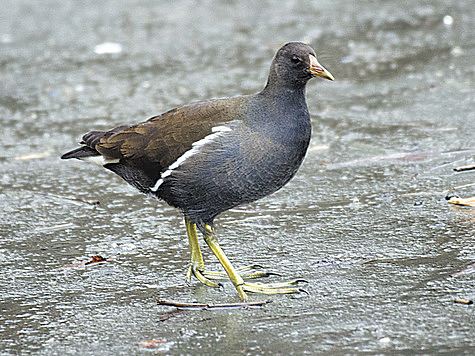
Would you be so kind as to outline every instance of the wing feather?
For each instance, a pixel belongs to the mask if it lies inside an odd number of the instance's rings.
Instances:
[[[220,99],[205,101],[173,109],[162,114],[151,118],[144,122],[128,127],[121,127],[105,132],[103,136],[95,140],[93,148],[107,159],[120,159],[122,163],[138,167],[147,167],[156,172],[162,172],[187,151],[191,149],[193,143],[212,133],[212,127],[223,125],[227,122],[238,118],[229,116],[229,111],[240,112],[232,107],[241,105],[242,98],[235,98],[228,101]]]

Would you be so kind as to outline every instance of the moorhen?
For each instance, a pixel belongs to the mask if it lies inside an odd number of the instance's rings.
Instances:
[[[311,133],[311,124],[305,97],[305,87],[308,80],[317,77],[333,80],[333,75],[318,63],[316,53],[309,45],[298,42],[290,42],[280,48],[273,59],[265,88],[257,94],[228,98],[207,100],[176,108],[135,125],[117,127],[108,131],[92,131],[84,135],[81,147],[62,155],[62,159],[75,158],[96,163],[115,173],[143,193],[156,197],[181,210],[184,215],[191,252],[191,262],[187,275],[188,282],[193,275],[206,285],[214,287],[222,286],[212,280],[229,276],[243,301],[247,300],[246,292],[273,294],[278,293],[296,293],[301,290],[296,286],[300,280],[273,284],[251,283],[243,279],[269,276],[265,271],[252,271],[256,266],[234,268],[218,244],[213,222],[217,215],[239,205],[249,203],[273,193],[282,187],[294,176],[306,153]],[[197,228],[203,235],[206,242],[227,273],[206,271],[197,236]]]

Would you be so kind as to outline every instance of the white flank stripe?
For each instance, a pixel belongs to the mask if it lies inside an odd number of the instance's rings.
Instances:
[[[81,160],[91,163],[101,166],[112,163],[119,163],[120,159],[109,159],[109,160],[102,156],[91,156],[87,157],[79,158]]]
[[[231,131],[231,128],[224,126],[217,126],[212,128],[212,133],[208,135],[202,139],[197,141],[192,144],[192,148],[187,151],[168,167],[167,170],[162,173],[160,177],[152,188],[149,189],[153,192],[156,192],[166,177],[172,174],[173,170],[177,168],[185,161],[192,156],[198,153],[201,148],[208,143],[212,141],[223,133]]]

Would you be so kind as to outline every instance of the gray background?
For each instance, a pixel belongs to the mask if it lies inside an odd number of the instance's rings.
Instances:
[[[0,349],[2,354],[140,354],[147,351],[136,344],[146,339],[167,339],[153,352],[169,354],[434,354],[439,353],[474,354],[474,307],[453,303],[454,298],[475,298],[474,265],[474,209],[448,205],[444,190],[473,182],[473,173],[454,173],[453,167],[474,163],[474,7],[471,1],[238,1],[16,1],[0,1]],[[262,89],[274,51],[290,39],[309,42],[337,81],[311,80],[306,91],[313,127],[312,146],[297,176],[281,191],[253,204],[222,214],[216,221],[222,247],[237,266],[256,262],[284,275],[269,280],[308,279],[307,294],[271,296],[273,303],[261,308],[170,313],[174,308],[156,306],[156,299],[215,303],[239,301],[232,284],[226,282],[224,292],[206,287],[195,281],[189,287],[183,282],[189,259],[186,235],[180,213],[162,203],[145,198],[108,171],[76,161],[61,161],[58,156],[75,146],[84,132],[138,122],[175,106],[202,99],[251,93]],[[107,263],[82,267],[59,268],[65,265],[88,260],[96,253],[111,259]],[[96,46],[107,41],[121,44],[120,54],[98,54]],[[206,251],[209,268],[218,269],[217,261]],[[474,187],[459,190],[461,196],[474,196]],[[70,197],[101,202],[97,207]],[[251,301],[268,297],[251,295]]]

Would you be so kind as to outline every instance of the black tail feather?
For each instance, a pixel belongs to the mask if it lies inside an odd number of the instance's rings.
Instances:
[[[119,126],[111,130],[107,131],[91,131],[87,133],[83,136],[82,141],[81,143],[93,148],[96,146],[103,137],[107,138],[129,127],[131,127],[127,125],[122,125],[124,126]]]
[[[105,137],[106,138],[111,136],[129,127],[131,127],[127,125],[123,125],[108,131],[91,131],[85,134],[82,138],[81,144],[86,145],[79,148],[66,153],[60,157],[63,159],[77,158],[79,159],[93,156],[98,156],[101,154],[95,150],[96,145],[99,144],[100,140]]]
[[[84,144],[90,147],[95,147],[97,143],[98,144],[100,140],[107,133],[103,131],[91,131],[87,133],[82,137],[81,145],[82,144]]]
[[[68,159],[75,158],[79,159],[87,157],[95,156],[99,156],[100,155],[96,150],[86,146],[81,147],[66,153],[61,156],[61,159]]]

